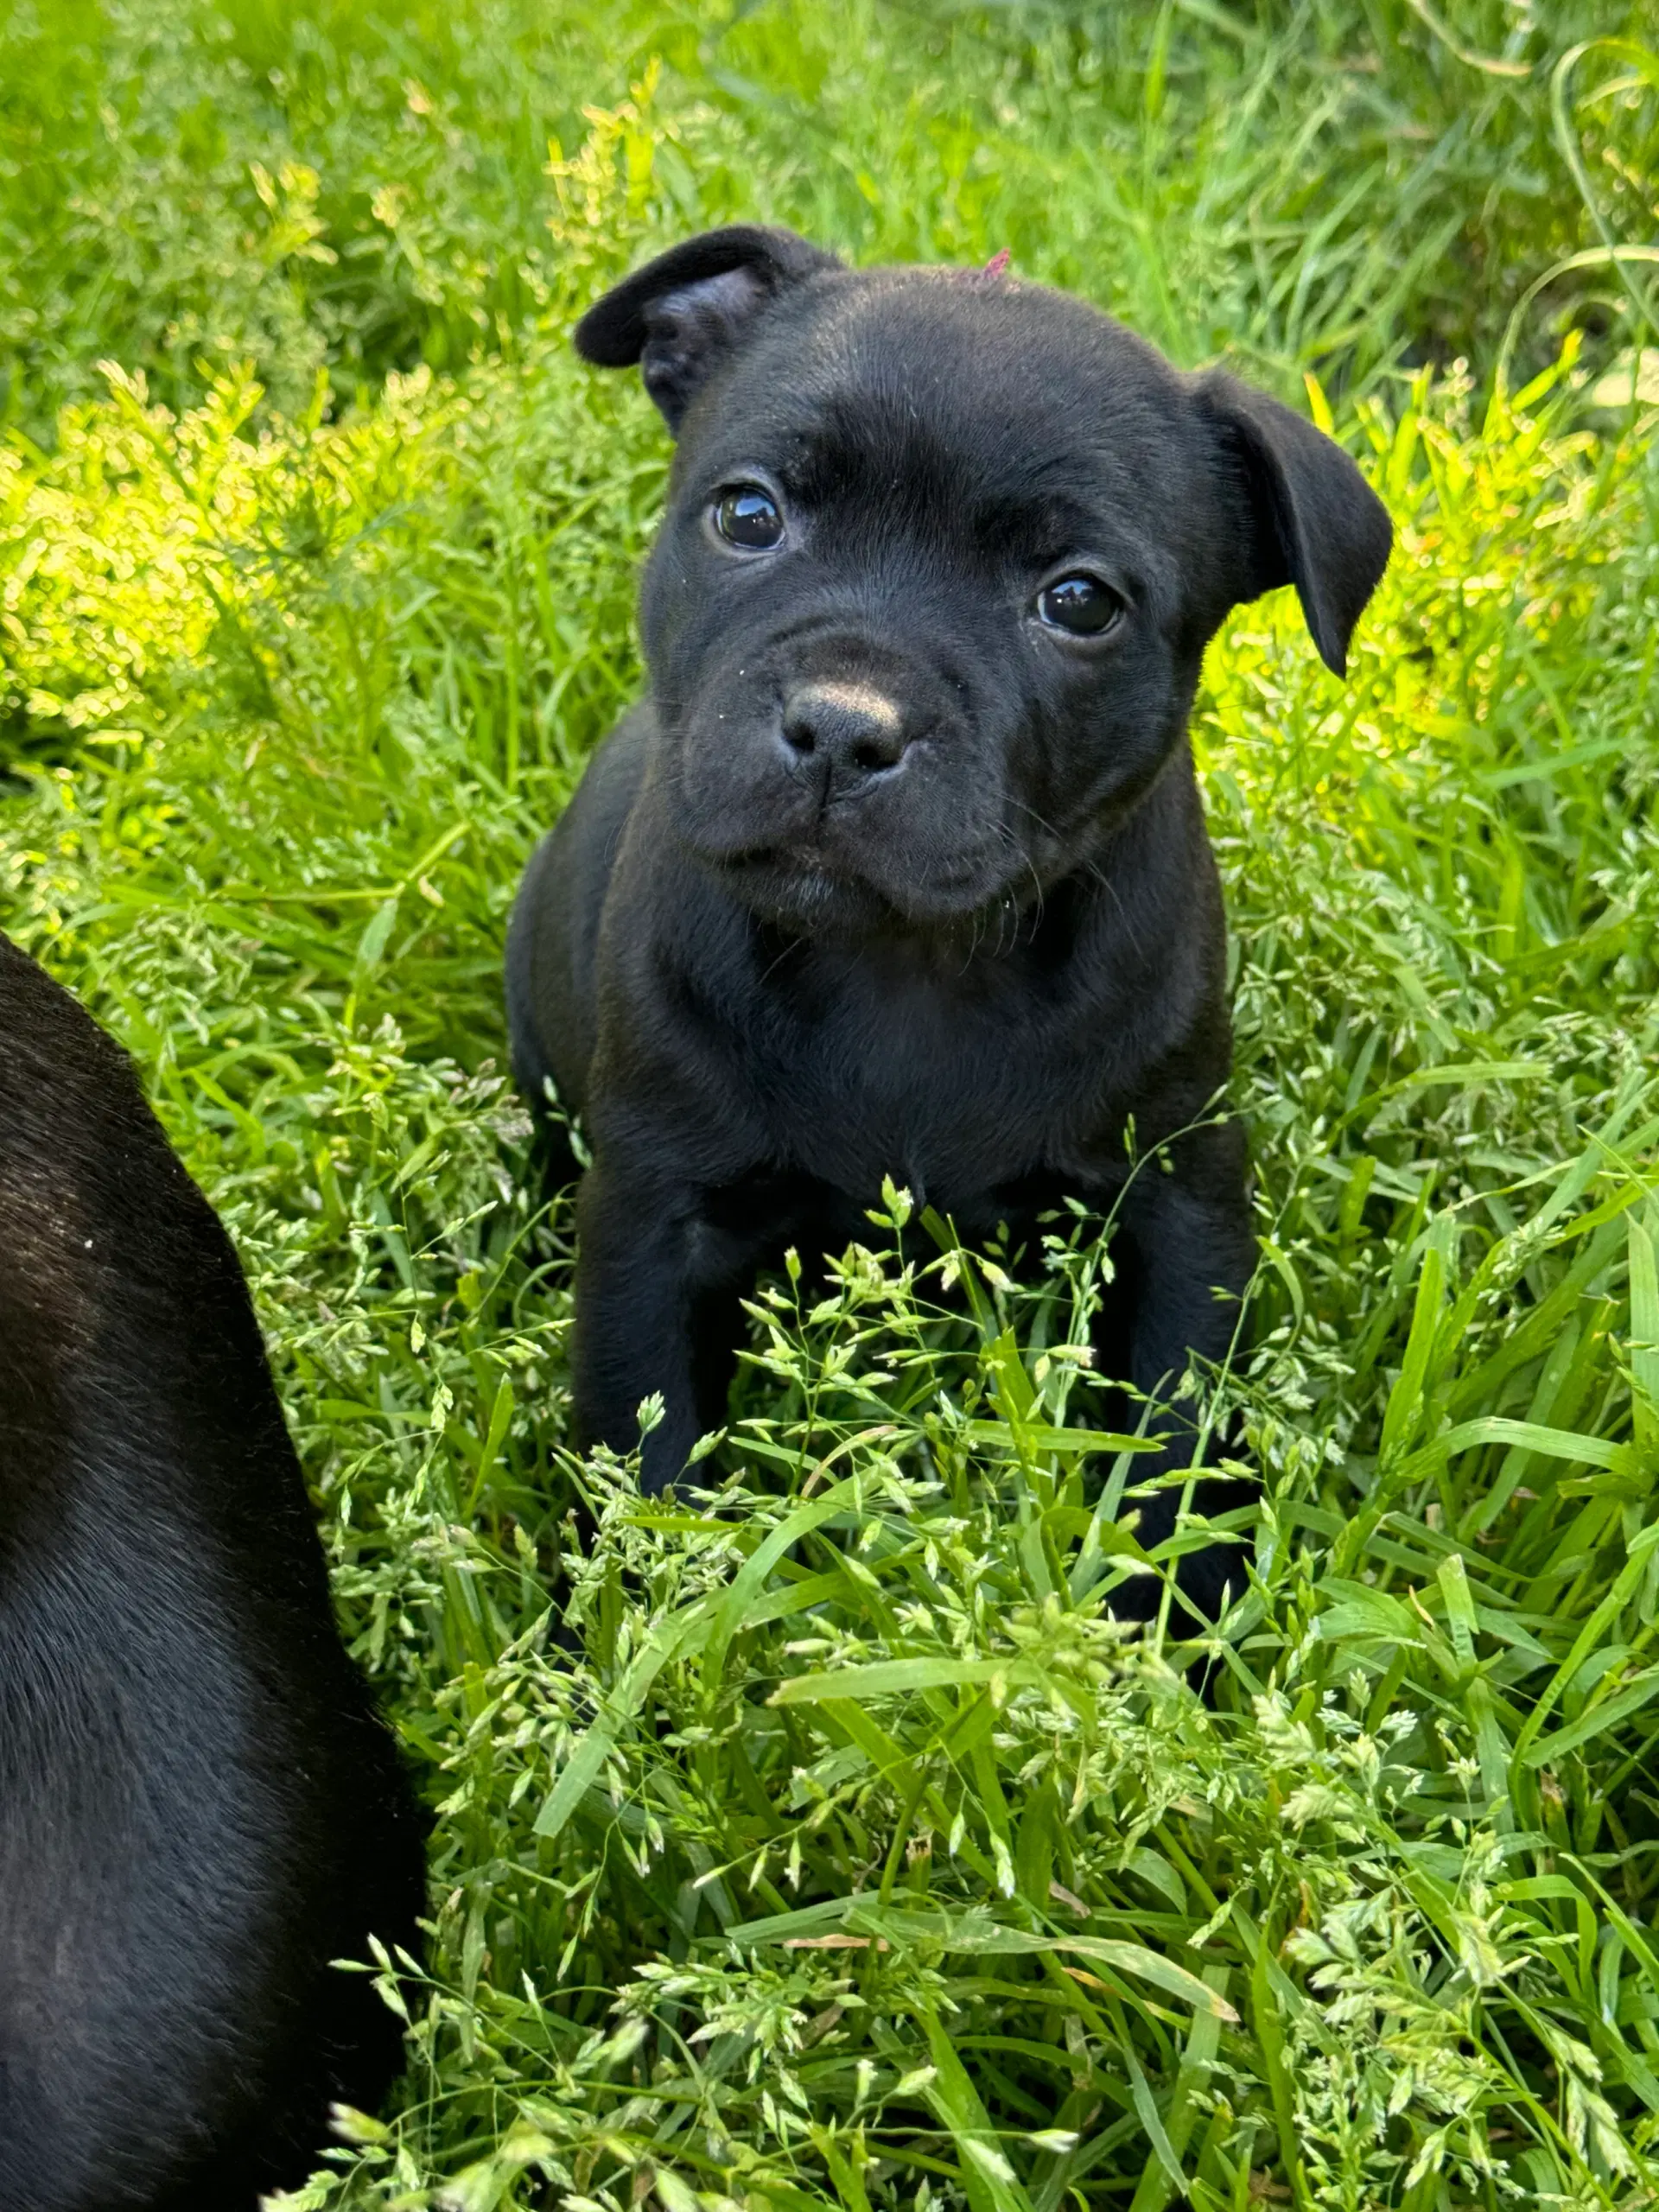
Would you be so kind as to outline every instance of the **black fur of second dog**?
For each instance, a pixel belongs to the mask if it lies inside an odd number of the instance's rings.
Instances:
[[[413,1948],[423,1887],[421,1822],[391,1742],[337,1635],[316,1532],[237,1257],[219,1223],[167,1143],[123,1054],[64,990],[0,936],[0,2204],[6,2212],[250,2212],[259,2191],[301,2181],[327,2142],[329,2100],[372,2105],[400,2066],[399,2027],[365,1977],[336,1971],[330,1960],[365,1956],[369,1933]]]
[[[1336,673],[1390,551],[1388,515],[1344,452],[1290,410],[1218,373],[1186,377],[1102,314],[1042,287],[935,269],[850,270],[791,233],[741,226],[695,238],[629,277],[577,326],[578,351],[607,367],[636,364],[678,442],[665,519],[644,578],[640,614],[652,694],[606,743],[525,875],[508,947],[508,1003],[518,1081],[535,1101],[549,1079],[584,1120],[594,1160],[579,1192],[575,1410],[585,1437],[632,1449],[641,1399],[660,1391],[666,1415],[643,1447],[647,1489],[673,1481],[696,1435],[721,1421],[739,1294],[758,1262],[787,1241],[821,1251],[859,1233],[887,1174],[980,1238],[1004,1220],[1019,1234],[1062,1191],[1122,1210],[1125,1301],[1105,1358],[1147,1394],[1229,1346],[1254,1258],[1243,1133],[1212,1110],[1230,1068],[1224,912],[1185,732],[1205,645],[1234,604],[1294,583],[1318,650]],[[1177,1490],[1142,1502],[1142,1541],[1170,1533]],[[1185,1570],[1192,1594],[1212,1605],[1222,1579],[1217,1556]],[[1191,1459],[1179,1432],[1142,1478]]]

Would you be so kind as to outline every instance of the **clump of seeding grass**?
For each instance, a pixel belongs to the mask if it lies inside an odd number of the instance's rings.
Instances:
[[[175,420],[128,379],[64,419],[56,454],[0,453],[0,594],[11,682],[74,746],[18,772],[0,810],[5,923],[134,1047],[163,1120],[242,1249],[323,1519],[342,1611],[435,1808],[431,1955],[404,1991],[411,2063],[401,2107],[351,2137],[294,2205],[623,2208],[1043,2212],[1080,2207],[1636,2205],[1659,2179],[1659,1943],[1651,1907],[1659,1560],[1648,1509],[1659,1443],[1652,597],[1659,544],[1650,427],[1586,433],[1571,359],[1475,422],[1465,385],[1420,377],[1344,425],[1402,523],[1400,550],[1341,690],[1277,599],[1241,611],[1211,654],[1196,732],[1233,915],[1243,1107],[1254,1134],[1263,1261],[1236,1359],[1192,1387],[1243,1427],[1266,1495],[1226,1526],[1249,1581],[1221,1632],[1195,1646],[1118,1630],[1109,1598],[1125,1574],[1165,1573],[1133,1540],[1134,1441],[1106,1431],[1086,1336],[1110,1235],[1062,1212],[1034,1254],[968,1254],[893,1190],[817,1287],[794,1269],[759,1287],[730,1427],[677,1503],[642,1503],[628,1465],[566,1448],[569,1211],[536,1189],[526,1121],[503,1080],[498,954],[517,866],[636,677],[625,575],[658,498],[661,452],[642,407],[541,352],[449,386],[421,372],[346,423],[256,421],[245,380]]]

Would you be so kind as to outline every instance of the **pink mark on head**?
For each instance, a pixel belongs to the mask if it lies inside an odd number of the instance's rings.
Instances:
[[[969,269],[957,269],[950,272],[952,280],[961,284],[974,285],[995,282],[1008,274],[1011,258],[1009,249],[1005,248],[999,251],[982,267]]]

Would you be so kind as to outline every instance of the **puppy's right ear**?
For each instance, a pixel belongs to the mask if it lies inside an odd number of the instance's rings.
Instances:
[[[600,366],[621,367],[639,362],[646,391],[675,432],[697,390],[738,343],[753,320],[781,291],[821,271],[842,266],[836,258],[785,229],[741,225],[708,232],[668,251],[632,275],[590,308],[576,325],[573,341],[582,358]]]
[[[1393,528],[1387,511],[1343,448],[1289,409],[1216,370],[1196,380],[1198,404],[1219,434],[1221,469],[1242,524],[1234,603],[1288,583],[1295,585],[1311,635],[1328,668],[1342,677],[1354,626],[1389,564]]]

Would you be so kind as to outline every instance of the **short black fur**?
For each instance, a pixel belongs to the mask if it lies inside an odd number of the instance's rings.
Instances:
[[[674,1481],[697,1433],[721,1418],[736,1294],[785,1240],[821,1250],[858,1233],[887,1174],[980,1238],[1005,1221],[1019,1236],[1059,1191],[1121,1210],[1132,1298],[1104,1358],[1148,1395],[1229,1348],[1254,1260],[1243,1133],[1216,1112],[1231,1060],[1223,905],[1185,732],[1205,645],[1232,605],[1294,582],[1320,653],[1335,671],[1389,554],[1389,518],[1349,458],[1290,410],[1219,374],[1181,376],[1145,344],[1080,302],[996,276],[925,269],[852,271],[790,234],[741,227],[691,240],[633,275],[577,326],[578,349],[607,366],[636,360],[680,444],[640,606],[652,695],[613,734],[525,875],[508,947],[508,1002],[519,1083],[582,1114],[594,1160],[579,1193],[575,1409],[584,1436],[632,1449],[641,1400],[660,1391],[667,1412],[643,1450],[647,1488]],[[1046,619],[1046,587],[1081,573],[1102,630],[1077,637]],[[721,500],[740,490],[778,540],[734,542]],[[1147,1471],[1189,1464],[1178,1411],[1157,1406],[1168,1450]],[[1143,1541],[1169,1533],[1176,1491],[1141,1501]],[[1214,1556],[1185,1572],[1195,1602],[1216,1602],[1223,1568]]]
[[[235,1252],[146,1106],[127,1058],[40,968],[0,936],[0,2204],[8,2212],[251,2212],[259,2192],[301,2181],[326,2144],[330,2100],[372,2106],[399,2068],[398,2024],[365,1977],[334,1970],[330,1960],[365,1956],[369,1934],[413,1948],[423,1889],[422,1825],[395,1749],[336,1633],[317,1535]]]

